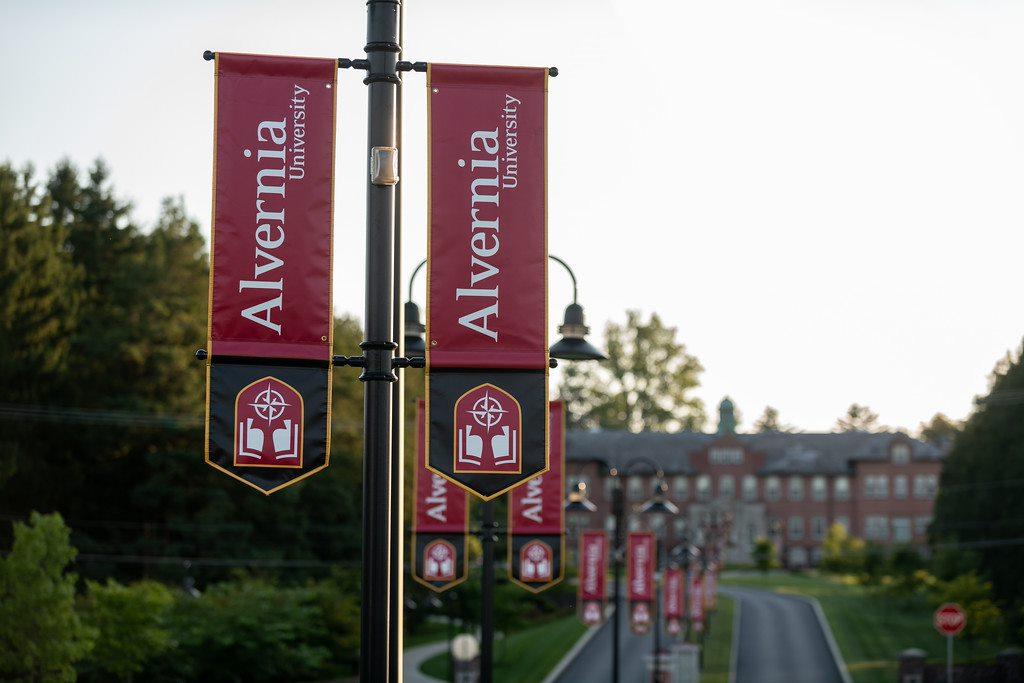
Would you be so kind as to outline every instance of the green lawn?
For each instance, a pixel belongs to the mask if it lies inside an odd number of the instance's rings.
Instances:
[[[922,600],[897,602],[866,587],[845,585],[836,578],[812,575],[795,575],[773,572],[766,579],[755,575],[723,576],[722,584],[762,588],[776,592],[812,596],[819,600],[854,681],[858,683],[890,683],[896,679],[896,657],[901,651],[912,647],[924,650],[932,661],[945,661],[945,639],[938,635],[932,625],[933,609]],[[954,658],[967,660],[992,657],[1000,649],[999,645],[988,643],[969,644],[958,640],[955,644]]]
[[[540,681],[558,662],[586,630],[577,617],[572,615],[544,623],[535,627],[510,634],[504,639],[495,642],[494,680],[498,682],[521,683],[528,681]],[[426,661],[421,668],[424,673],[441,679],[445,678],[447,670],[447,652]]]
[[[704,671],[701,679],[702,683],[728,683],[733,631],[734,606],[732,599],[719,595],[717,599],[717,610],[710,616],[708,636],[705,642],[704,659]]]

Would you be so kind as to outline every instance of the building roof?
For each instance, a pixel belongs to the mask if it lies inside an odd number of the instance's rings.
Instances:
[[[935,446],[900,433],[887,432],[799,433],[776,432],[720,435],[694,432],[660,433],[649,432],[635,433],[624,431],[590,431],[570,430],[567,434],[567,461],[598,459],[620,468],[631,459],[641,455],[650,458],[667,473],[687,474],[696,472],[689,459],[692,455],[719,441],[725,444],[738,442],[748,451],[765,455],[764,473],[842,474],[851,471],[854,461],[884,461],[888,459],[890,446],[895,439],[910,444],[912,459],[916,461],[935,461],[944,457],[945,451]]]

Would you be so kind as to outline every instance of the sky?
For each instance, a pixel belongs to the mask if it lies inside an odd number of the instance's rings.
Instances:
[[[829,430],[851,402],[870,405],[884,424],[913,429],[937,412],[965,418],[998,358],[1019,345],[1024,329],[1019,290],[1024,214],[1024,3],[996,0],[678,0],[657,5],[625,0],[406,0],[407,60],[559,67],[549,93],[549,246],[574,268],[595,341],[609,320],[623,320],[626,308],[658,313],[705,367],[698,393],[712,412],[723,395],[732,396],[748,430],[766,404],[778,408],[782,420],[805,430]],[[268,2],[260,0],[113,1],[2,0],[0,12],[0,158],[46,171],[65,156],[84,166],[99,156],[108,161],[117,192],[133,201],[138,222],[152,225],[162,196],[182,195],[191,214],[209,231],[213,88],[212,64],[201,59],[203,50],[359,58],[366,38],[363,0]],[[340,72],[335,231],[335,309],[361,316],[363,307],[366,96],[359,71]],[[403,164],[405,273],[425,255],[426,160],[424,75],[406,76]],[[571,293],[568,277],[551,268],[551,336]],[[422,276],[414,295],[423,304]]]

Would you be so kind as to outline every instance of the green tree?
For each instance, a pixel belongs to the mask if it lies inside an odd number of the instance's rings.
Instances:
[[[75,681],[74,665],[88,653],[95,637],[94,631],[83,624],[74,609],[75,575],[65,573],[66,567],[77,555],[70,543],[70,531],[58,514],[42,515],[33,512],[28,526],[19,522],[14,525],[14,543],[10,554],[0,560],[0,680]]]
[[[606,326],[605,338],[608,360],[600,364],[590,363],[568,364],[560,390],[574,424],[584,428],[625,429],[636,432],[645,431],[697,430],[704,426],[706,419],[703,402],[691,393],[699,384],[698,378],[703,369],[698,360],[687,352],[685,345],[676,339],[677,330],[664,324],[656,313],[644,322],[639,311],[629,310],[624,324],[611,322]]]
[[[759,433],[780,432],[793,432],[797,430],[791,425],[785,424],[780,421],[778,410],[771,406],[766,406],[763,413],[754,423],[754,431]]]
[[[958,603],[966,612],[966,621],[964,636],[971,640],[998,637],[1003,628],[1003,614],[992,598],[992,583],[983,581],[974,571],[944,582],[939,582],[935,588],[932,601],[935,606],[945,603]]]
[[[111,579],[104,584],[88,581],[86,594],[79,605],[83,621],[98,634],[94,648],[79,668],[91,679],[129,681],[142,672],[148,662],[172,648],[174,643],[166,624],[167,616],[174,601],[171,592],[162,584],[152,581],[144,581],[126,586]]]
[[[859,573],[863,571],[865,547],[864,541],[850,534],[844,525],[835,522],[828,530],[822,544],[822,568],[836,573]]]
[[[936,446],[951,446],[955,439],[963,427],[962,423],[950,419],[941,412],[935,414],[929,422],[921,424],[918,431],[919,438]]]
[[[852,432],[856,431],[865,432],[877,432],[886,430],[886,427],[879,423],[879,416],[869,408],[854,402],[847,410],[846,414],[838,419],[834,429],[839,432]]]
[[[1024,546],[991,542],[1019,537],[1019,520],[1024,518],[1024,498],[1020,482],[1024,481],[1024,388],[1024,368],[1019,351],[1000,360],[990,378],[990,389],[987,395],[976,400],[974,412],[970,415],[945,460],[930,533],[933,540],[957,553],[973,548],[980,575],[991,582],[995,601],[1007,608],[1006,613],[1015,616],[1021,612],[1012,605],[1020,605],[1024,590]]]
[[[769,570],[777,566],[776,551],[775,544],[769,539],[765,537],[758,537],[755,541],[752,550],[752,557],[755,565],[763,574],[767,575]]]

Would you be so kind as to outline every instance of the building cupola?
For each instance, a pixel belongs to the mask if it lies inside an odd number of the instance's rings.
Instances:
[[[737,423],[735,415],[735,406],[729,397],[725,396],[719,404],[719,418],[717,434],[734,434],[736,431]]]

